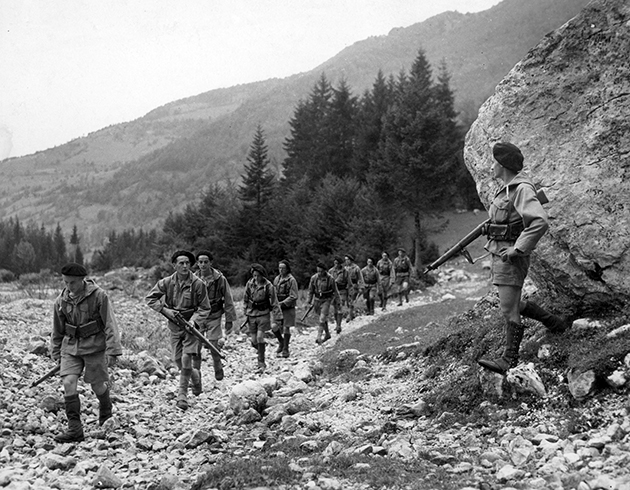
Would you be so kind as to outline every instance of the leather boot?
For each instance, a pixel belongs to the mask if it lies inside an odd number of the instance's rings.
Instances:
[[[265,356],[266,343],[262,342],[264,343],[258,343],[258,372],[262,374],[265,370],[266,369]]]
[[[283,350],[284,339],[282,334],[279,330],[273,332],[275,336],[278,340],[279,341],[279,345],[276,351],[276,357],[280,357]]]
[[[316,342],[318,345],[322,343],[323,341],[323,333],[324,331],[323,324],[320,324],[318,328],[317,339],[316,337]]]
[[[284,341],[283,346],[282,357],[287,358],[290,356],[289,349],[289,345],[291,337],[291,334],[285,334],[284,337]]]
[[[504,351],[502,357],[496,360],[479,359],[478,362],[481,366],[489,370],[500,374],[504,374],[511,368],[515,367],[518,363],[518,353],[524,332],[524,328],[522,324],[510,321],[508,321],[506,328],[506,338]]]
[[[112,404],[110,396],[110,391],[109,386],[106,391],[102,394],[97,396],[99,403],[99,425],[102,426],[105,422],[107,420],[112,417]]]
[[[213,361],[214,376],[217,381],[221,381],[224,377],[224,372],[221,357],[218,353],[213,350],[210,350]],[[221,348],[218,340],[210,340],[210,343],[216,348],[218,352],[221,352]]]
[[[335,315],[336,325],[336,333],[339,334],[341,333],[342,329],[341,325],[342,323],[343,315],[342,313],[338,313]]]
[[[187,397],[188,388],[192,372],[192,368],[183,368],[180,373],[180,378],[179,389],[176,406],[182,410],[187,410],[189,407]]]
[[[65,432],[54,437],[55,441],[60,443],[79,442],[84,440],[84,435],[80,415],[80,411],[81,409],[79,395],[75,394],[76,395],[64,396],[65,405],[65,409],[68,421],[68,428]]]
[[[324,322],[323,327],[323,329],[325,333],[325,335],[322,341],[322,343],[325,342],[331,338],[330,331],[329,332],[328,322]]]
[[[530,301],[526,301],[525,306],[521,312],[521,315],[541,322],[551,333],[562,333],[571,327],[571,322],[564,318],[559,317],[548,312],[538,305]]]
[[[201,367],[201,355],[195,355],[192,360],[191,382],[193,395],[198,396],[202,393],[202,378],[200,369]]]

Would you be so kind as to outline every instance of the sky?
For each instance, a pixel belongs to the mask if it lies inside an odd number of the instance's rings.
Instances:
[[[133,120],[166,103],[214,89],[273,78],[282,78],[313,69],[348,46],[371,36],[386,35],[392,28],[409,26],[445,11],[478,12],[496,5],[501,0],[56,0],[0,0],[0,159],[25,155],[56,146],[110,125]]]

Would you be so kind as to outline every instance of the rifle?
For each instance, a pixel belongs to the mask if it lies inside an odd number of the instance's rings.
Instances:
[[[423,274],[435,269],[452,258],[458,255],[463,255],[469,263],[473,264],[475,262],[466,248],[471,243],[484,234],[484,228],[489,224],[490,220],[488,219],[480,224],[463,238],[440,257],[430,264],[424,269]]]
[[[301,318],[300,322],[304,322],[307,317],[312,310],[314,306],[314,304],[311,304],[307,310]]]
[[[174,316],[170,317],[162,311],[159,311],[162,315],[177,325],[177,326],[196,338],[198,340],[207,348],[211,350],[225,360],[226,358],[224,354],[219,350],[196,328],[192,322],[187,321],[179,311],[176,311]]]
[[[54,367],[46,373],[41,377],[32,383],[30,386],[32,388],[37,386],[48,379],[52,377],[60,371],[60,364],[56,364],[56,366]]]

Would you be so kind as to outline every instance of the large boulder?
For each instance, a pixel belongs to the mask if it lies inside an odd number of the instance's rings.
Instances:
[[[525,170],[546,193],[551,202],[546,206],[550,220],[550,228],[539,244],[532,258],[530,277],[558,308],[580,313],[628,307],[630,299],[630,140],[630,4],[625,0],[593,0],[578,15],[556,31],[550,33],[518,63],[497,87],[495,93],[482,107],[466,138],[465,162],[475,181],[482,200],[487,207],[499,183],[492,179],[492,145],[499,141],[509,141],[520,147],[525,157]]]

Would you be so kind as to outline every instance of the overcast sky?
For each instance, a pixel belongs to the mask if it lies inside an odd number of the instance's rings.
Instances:
[[[500,0],[54,0],[0,0],[0,159],[28,154],[55,146],[112,124],[133,120],[168,102],[214,89],[276,77],[280,78],[311,70],[351,44],[371,36],[385,35],[394,27],[406,27],[450,9],[464,13],[485,10],[497,4]]]

